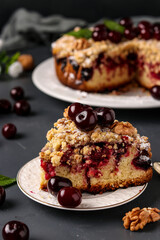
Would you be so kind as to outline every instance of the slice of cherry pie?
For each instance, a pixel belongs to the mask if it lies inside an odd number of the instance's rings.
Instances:
[[[152,156],[151,151],[150,144],[147,137],[141,136],[137,133],[137,129],[132,126],[129,122],[120,122],[114,119],[115,118],[114,111],[108,108],[99,108],[94,110],[89,106],[83,105],[78,103],[74,103],[64,111],[64,118],[60,119],[55,123],[53,128],[47,133],[47,139],[48,141],[40,153],[41,165],[41,189],[45,189],[47,185],[47,181],[55,175],[71,179],[73,186],[83,191],[94,193],[99,193],[108,190],[114,190],[121,187],[125,187],[141,185],[149,181],[152,177],[151,156]]]

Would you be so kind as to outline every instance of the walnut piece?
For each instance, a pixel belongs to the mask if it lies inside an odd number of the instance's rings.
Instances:
[[[90,45],[90,44],[87,39],[83,38],[75,40],[74,45],[73,43],[73,48],[77,50],[80,50],[88,48]]]
[[[116,122],[114,126],[113,127],[113,131],[117,134],[123,135],[127,135],[133,137],[137,135],[137,129],[133,127],[133,125],[128,122]]]
[[[132,210],[127,213],[125,215],[122,220],[123,220],[124,223],[123,224],[126,229],[130,229],[132,231],[138,231],[139,229],[143,229],[146,224],[151,222],[155,222],[159,220],[160,220],[160,210],[156,208],[145,208],[141,209],[138,207],[134,208]]]
[[[25,54],[23,54],[19,56],[18,60],[22,65],[23,69],[27,71],[30,70],[32,70],[34,66],[34,64],[33,57],[31,55]]]

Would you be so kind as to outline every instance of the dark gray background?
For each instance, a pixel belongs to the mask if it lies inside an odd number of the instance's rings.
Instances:
[[[160,10],[160,0],[0,0],[0,29],[6,22],[15,9],[22,7],[24,7],[30,10],[34,10],[39,12],[45,16],[53,14],[62,14],[67,17],[83,18],[90,22],[94,22],[98,19],[105,17],[111,17],[116,18],[124,16],[144,15],[148,15],[159,16]]]
[[[137,199],[123,206],[107,210],[103,210],[94,212],[77,212],[58,210],[44,206],[29,199],[20,191],[16,185],[6,189],[7,199],[3,207],[0,208],[0,233],[4,224],[9,221],[15,219],[25,222],[29,227],[31,236],[29,240],[76,240],[126,240],[130,239],[137,240],[159,240],[160,234],[160,222],[149,224],[145,227],[143,231],[137,232],[132,232],[125,230],[121,220],[125,213],[135,207],[156,207],[160,208],[160,177],[156,172],[144,193]],[[13,140],[6,140],[0,133],[0,173],[11,177],[15,177],[19,169],[27,162],[37,156],[40,150],[46,142],[45,136],[48,131],[56,120],[61,117],[64,109],[69,103],[49,97],[38,90],[32,83],[30,73],[16,80],[0,78],[0,98],[7,98],[11,100],[9,94],[10,89],[15,86],[22,86],[26,92],[26,96],[32,107],[32,112],[30,116],[26,117],[21,117],[14,114],[4,115],[0,115],[0,130],[5,123],[12,122],[17,126],[18,132],[17,138]],[[137,127],[140,134],[148,136],[152,145],[153,161],[160,161],[160,155],[159,139],[160,133],[159,121],[160,117],[160,109],[142,109],[140,110],[116,110],[116,118],[120,120],[129,121]],[[33,54],[36,64],[51,56],[49,48],[45,47],[39,47],[28,51],[29,53]]]
[[[29,227],[31,236],[29,240],[64,240],[68,239],[87,240],[106,240],[115,239],[126,240],[130,239],[137,240],[148,239],[159,240],[160,232],[160,223],[149,224],[142,232],[131,232],[124,229],[122,223],[122,218],[126,212],[137,206],[142,207],[156,207],[160,208],[160,190],[159,186],[160,180],[160,176],[154,172],[154,175],[145,192],[136,200],[123,206],[108,210],[104,210],[95,212],[75,212],[58,210],[41,205],[29,199],[20,191],[16,185],[6,189],[7,199],[3,207],[0,208],[0,233],[4,224],[8,221],[15,219],[25,222]],[[0,115],[0,130],[5,123],[11,122],[15,124],[18,130],[17,138],[13,140],[6,140],[0,133],[0,173],[11,177],[15,177],[20,167],[33,158],[37,156],[40,150],[46,142],[45,136],[47,132],[58,118],[62,117],[63,110],[68,104],[68,103],[54,99],[42,93],[32,85],[31,74],[27,74],[15,80],[9,78],[5,79],[0,77],[0,98],[7,98],[11,100],[9,94],[10,89],[15,86],[22,86],[26,93],[27,98],[31,105],[32,109],[31,115],[27,117],[19,117],[14,114],[4,115]],[[89,22],[93,22],[102,17],[111,17],[115,18],[124,16],[137,15],[148,15],[159,16],[160,8],[160,1],[158,0],[98,0],[99,1],[91,0],[68,0],[64,1],[52,0],[0,0],[0,30],[7,21],[10,16],[17,8],[24,7],[30,10],[38,11],[45,16],[53,14],[62,14],[69,17],[83,18]],[[160,151],[159,143],[160,129],[159,125],[160,113],[160,109],[147,109],[145,110],[116,110],[116,115],[117,119],[132,122],[138,129],[140,134],[148,136],[152,145],[153,161],[159,161]],[[32,53],[37,64],[51,56],[48,46],[29,50],[27,52]]]

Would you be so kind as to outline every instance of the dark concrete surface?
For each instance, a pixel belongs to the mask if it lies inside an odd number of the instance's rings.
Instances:
[[[58,210],[53,208],[47,207],[33,201],[25,196],[16,185],[10,187],[6,189],[7,198],[5,204],[0,209],[0,237],[3,225],[7,222],[14,219],[25,222],[28,226],[30,230],[30,240],[85,240],[126,240],[130,239],[137,240],[152,240],[150,239],[159,240],[160,236],[160,222],[152,224],[148,224],[143,231],[137,232],[132,232],[125,230],[121,220],[125,213],[135,207],[156,207],[160,208],[160,176],[154,172],[153,178],[144,193],[137,199],[129,203],[119,207],[111,209],[92,212],[77,212]],[[0,129],[6,123],[12,122],[17,126],[18,132],[17,138],[13,140],[6,140],[0,133],[0,174],[12,177],[15,177],[19,169],[28,161],[36,157],[46,141],[45,135],[55,121],[62,116],[63,110],[68,104],[68,103],[50,97],[41,92],[32,84],[31,75],[29,73],[17,79],[14,80],[9,77],[5,78],[0,77],[0,98],[6,98],[11,100],[9,95],[10,89],[15,86],[21,86],[25,89],[26,96],[32,107],[32,112],[30,116],[26,117],[21,117],[14,114],[4,115],[0,115]],[[129,121],[134,124],[142,135],[147,135],[152,145],[153,161],[160,161],[160,109],[146,109],[144,110],[116,110],[116,118],[120,120]],[[32,54],[37,64],[51,56],[49,48],[43,47],[39,47],[26,51]]]

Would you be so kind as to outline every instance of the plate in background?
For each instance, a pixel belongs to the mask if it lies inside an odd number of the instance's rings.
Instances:
[[[123,94],[118,96],[105,93],[88,93],[83,91],[75,90],[61,84],[57,77],[54,65],[53,58],[51,58],[46,60],[37,66],[34,71],[32,76],[33,82],[37,88],[43,92],[48,95],[56,98],[62,100],[70,102],[79,102],[90,105],[95,106],[100,106],[116,108],[129,109],[134,108],[132,109],[155,108],[160,107],[160,101],[155,100],[148,94],[139,89],[134,89]],[[132,17],[134,23],[136,23],[144,19],[151,22],[160,22],[160,17],[139,16],[137,17]]]

